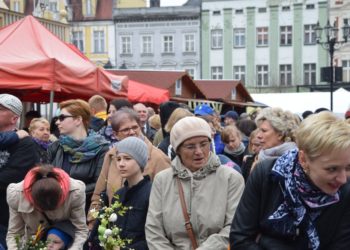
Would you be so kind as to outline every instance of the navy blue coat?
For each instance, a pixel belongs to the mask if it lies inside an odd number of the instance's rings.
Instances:
[[[123,206],[132,207],[132,209],[128,210],[124,216],[119,216],[116,222],[117,226],[122,229],[121,233],[121,237],[125,239],[131,239],[132,241],[130,245],[127,245],[127,249],[129,248],[137,250],[148,250],[148,248],[145,236],[145,226],[148,209],[150,192],[151,192],[151,182],[149,176],[144,176],[144,179],[134,186],[133,185],[130,189],[126,180],[124,186],[116,192],[116,195],[119,195],[119,201],[122,202]]]

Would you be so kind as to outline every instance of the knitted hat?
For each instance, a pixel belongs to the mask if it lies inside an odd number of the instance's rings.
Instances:
[[[170,135],[170,142],[174,150],[176,151],[179,145],[180,145],[186,140],[193,137],[202,136],[208,137],[211,141],[211,129],[209,125],[206,121],[201,118],[197,117],[186,117],[181,119],[177,122],[175,124],[171,130]]]
[[[140,139],[136,137],[131,136],[124,139],[117,143],[117,154],[120,153],[125,153],[131,156],[137,162],[140,167],[140,168],[144,169],[147,163],[148,159],[148,148],[145,142]]]
[[[223,117],[227,118],[228,117],[233,119],[234,120],[238,120],[239,117],[237,112],[235,111],[231,111],[233,110],[226,112],[225,116]]]
[[[8,94],[0,94],[0,105],[4,106],[7,109],[11,111],[17,115],[20,116],[23,108],[22,103],[18,98],[12,95]]]

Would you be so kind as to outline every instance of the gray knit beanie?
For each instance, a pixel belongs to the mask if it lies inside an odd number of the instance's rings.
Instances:
[[[10,94],[0,94],[0,105],[4,106],[7,109],[11,111],[16,114],[16,115],[21,116],[22,110],[23,108],[22,103],[17,97]]]
[[[175,152],[176,152],[177,149],[184,141],[193,137],[202,136],[208,137],[210,141],[211,139],[211,129],[209,125],[204,119],[196,117],[186,117],[181,119],[177,122],[175,124],[172,128],[170,132],[170,142]]]
[[[124,139],[117,143],[117,154],[120,153],[125,153],[131,156],[137,162],[141,169],[144,169],[147,163],[148,159],[148,148],[145,142],[137,137],[132,136]]]

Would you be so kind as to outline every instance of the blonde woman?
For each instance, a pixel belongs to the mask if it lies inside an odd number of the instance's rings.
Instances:
[[[348,249],[350,245],[350,183],[348,179],[350,175],[350,125],[328,111],[308,116],[301,124],[296,133],[296,142],[298,147],[286,153],[277,159],[269,159],[260,162],[249,178],[248,182],[232,223],[230,237],[231,250],[262,249]]]
[[[35,118],[31,120],[28,130],[36,146],[36,149],[40,156],[40,162],[43,163],[49,163],[47,148],[50,146],[52,142],[50,139],[50,123],[44,118]]]

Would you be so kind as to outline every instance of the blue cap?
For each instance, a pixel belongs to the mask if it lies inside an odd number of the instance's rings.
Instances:
[[[232,118],[234,120],[238,120],[239,117],[237,112],[235,111],[228,111],[225,115],[224,117],[226,118],[227,117]]]
[[[203,104],[196,106],[196,107],[194,111],[194,114],[198,116],[214,115],[212,114],[214,114],[214,110],[207,104]]]
[[[71,243],[73,239],[72,240],[71,236],[64,232],[60,230],[55,228],[51,228],[48,232],[47,235],[53,234],[60,238],[64,243],[64,246],[67,247],[68,247],[70,243]]]

